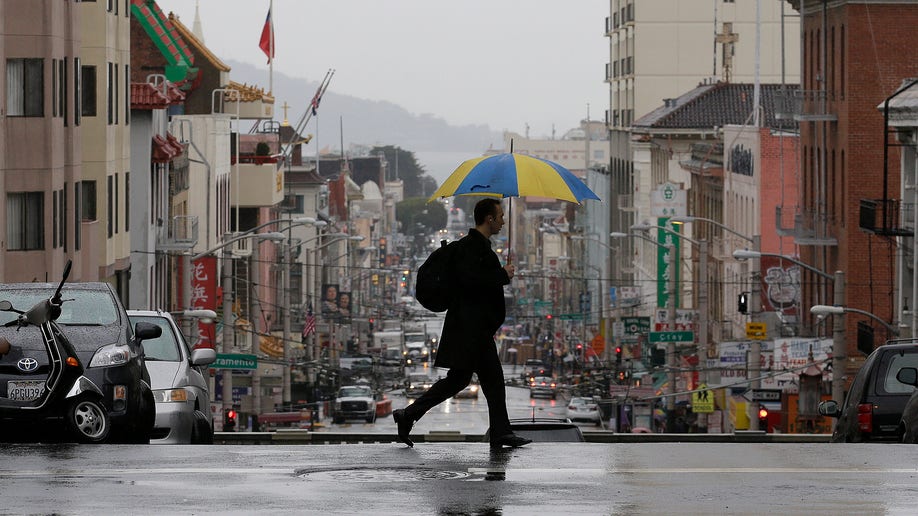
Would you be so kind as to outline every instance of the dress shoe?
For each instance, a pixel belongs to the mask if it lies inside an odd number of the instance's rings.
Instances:
[[[532,440],[527,438],[522,437],[513,433],[509,433],[494,439],[496,440],[491,441],[490,445],[492,449],[501,448],[505,446],[514,448],[523,446],[532,442]]]
[[[405,409],[397,409],[392,412],[393,418],[397,426],[398,439],[409,447],[413,447],[414,444],[409,435],[413,425],[413,421],[405,413]]]

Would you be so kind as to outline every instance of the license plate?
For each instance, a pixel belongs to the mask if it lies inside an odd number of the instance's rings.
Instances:
[[[17,401],[31,401],[37,399],[44,393],[45,387],[45,381],[10,381],[7,385],[8,398]]]

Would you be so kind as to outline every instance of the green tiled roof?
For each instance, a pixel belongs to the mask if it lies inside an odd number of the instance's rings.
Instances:
[[[171,81],[176,82],[185,79],[194,61],[193,56],[185,43],[154,0],[132,0],[131,10],[134,17],[140,24],[167,61],[167,78]]]

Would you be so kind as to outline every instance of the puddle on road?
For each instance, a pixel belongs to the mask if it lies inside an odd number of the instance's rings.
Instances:
[[[304,480],[317,481],[383,482],[431,480],[452,480],[468,478],[471,473],[456,471],[442,470],[424,467],[408,466],[399,467],[388,466],[380,467],[353,465],[355,466],[338,466],[307,468],[296,470],[296,476]]]

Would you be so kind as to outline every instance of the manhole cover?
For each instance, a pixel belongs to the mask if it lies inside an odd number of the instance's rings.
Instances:
[[[404,466],[400,467],[340,466],[328,467],[307,468],[296,471],[296,475],[305,480],[328,481],[377,482],[411,481],[426,480],[448,480],[468,478],[470,473],[457,471],[441,470],[423,467]]]

